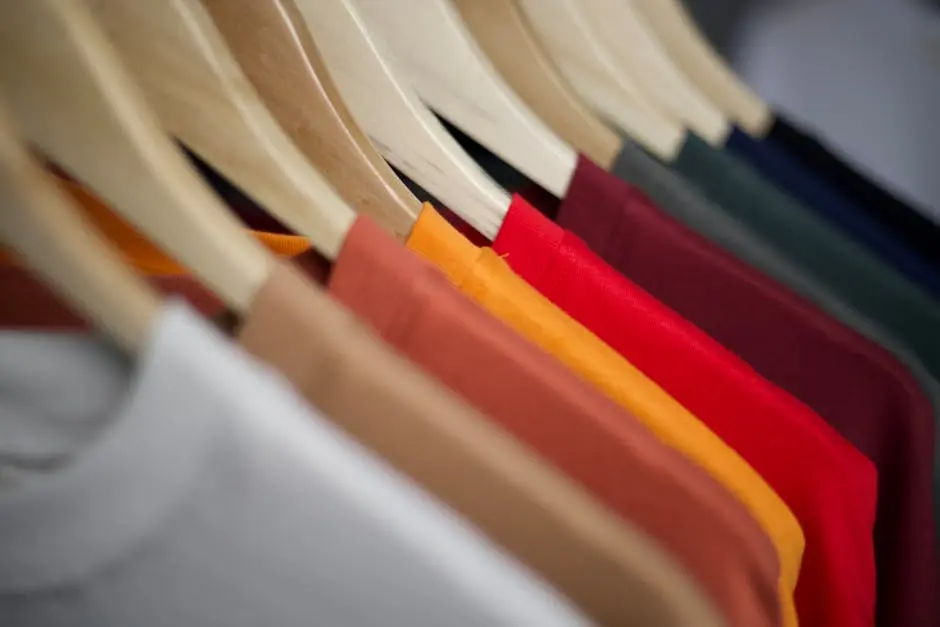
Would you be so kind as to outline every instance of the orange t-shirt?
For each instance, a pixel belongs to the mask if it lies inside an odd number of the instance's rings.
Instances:
[[[788,626],[797,624],[793,597],[806,541],[797,519],[782,500],[747,462],[680,404],[598,338],[559,309],[511,271],[507,264],[490,248],[477,248],[426,205],[407,242],[409,248],[439,267],[457,287],[519,333],[557,358],[637,417],[657,436],[704,468],[745,504],[770,536],[779,554],[781,567],[780,592]]]

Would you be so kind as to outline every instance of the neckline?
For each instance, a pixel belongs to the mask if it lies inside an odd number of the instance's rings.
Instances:
[[[212,350],[214,337],[185,304],[171,301],[160,316],[113,413],[100,433],[69,464],[0,492],[0,594],[18,594],[44,588],[64,586],[88,576],[121,558],[165,520],[191,483],[207,446],[210,427],[216,422],[193,382],[198,368],[191,356],[193,351]]]

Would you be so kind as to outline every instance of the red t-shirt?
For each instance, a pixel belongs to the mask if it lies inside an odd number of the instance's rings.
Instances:
[[[806,550],[796,594],[797,609],[802,625],[811,627],[874,625],[875,577],[872,538],[875,511],[877,475],[873,464],[829,427],[817,414],[766,380],[708,336],[635,285],[594,254],[581,240],[554,224],[517,196],[492,247],[529,283],[644,372],[734,448],[765,478],[798,517],[806,536]]]
[[[557,209],[557,224],[577,235],[608,264],[749,363],[759,373],[812,408],[877,466],[879,481],[875,533],[878,624],[919,626],[940,624],[940,580],[931,489],[935,433],[932,404],[908,370],[885,349],[821,311],[818,307],[704,238],[657,208],[643,193],[583,158],[564,200]]]

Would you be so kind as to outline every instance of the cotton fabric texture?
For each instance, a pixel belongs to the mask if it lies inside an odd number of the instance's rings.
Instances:
[[[741,503],[681,454],[660,442],[629,413],[456,290],[438,270],[402,247],[367,218],[359,217],[347,237],[329,277],[329,292],[370,326],[383,340],[583,485],[610,508],[642,528],[668,549],[714,598],[731,625],[781,624],[782,619],[775,587],[780,571],[772,544]]]
[[[804,538],[798,522],[786,505],[748,464],[689,412],[595,336],[558,309],[512,272],[503,260],[490,249],[478,249],[461,236],[439,215],[426,207],[411,234],[407,246],[439,267],[456,286],[522,335],[559,359],[637,417],[665,442],[681,451],[709,472],[745,503],[771,537],[779,553],[781,566],[780,592],[787,625],[796,623],[792,594],[795,588],[804,546]]]
[[[609,264],[744,359],[760,373],[813,408],[877,466],[879,483],[875,541],[877,571],[879,576],[877,603],[880,620],[889,624],[930,623],[940,619],[937,608],[938,583],[931,478],[934,449],[934,420],[931,405],[910,374],[886,351],[820,312],[802,299],[684,227],[658,209],[642,192],[582,159],[568,194],[557,210],[557,223],[579,236]],[[621,325],[630,331],[636,325]]]
[[[876,498],[876,473],[873,464],[844,440],[809,409],[762,378],[745,363],[606,264],[577,237],[554,224],[517,196],[492,247],[521,277],[645,373],[747,460],[785,501],[801,523],[807,542],[795,598],[801,625],[868,625],[874,622],[875,592],[874,558],[871,539]],[[603,188],[581,185],[585,180],[576,174],[564,204],[589,205],[601,200]]]

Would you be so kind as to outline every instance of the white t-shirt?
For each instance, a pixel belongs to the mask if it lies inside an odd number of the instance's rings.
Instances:
[[[569,603],[453,513],[320,417],[271,371],[251,360],[181,305],[172,304],[163,315],[144,354],[135,366],[88,337],[0,333],[0,422],[10,406],[21,436],[31,417],[40,428],[31,438],[20,437],[21,450],[50,462],[48,469],[24,474],[0,490],[0,624],[4,627],[376,627],[465,626],[576,627],[590,624]],[[75,430],[54,435],[63,420]]]

